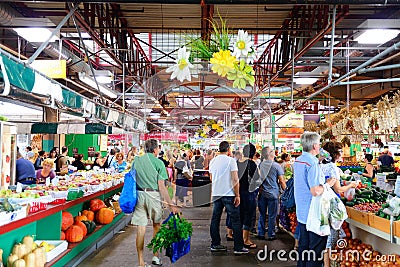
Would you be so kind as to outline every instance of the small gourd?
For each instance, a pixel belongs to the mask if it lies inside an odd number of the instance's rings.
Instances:
[[[88,220],[88,218],[84,215],[79,215],[75,217],[75,222],[79,221],[79,222],[84,220]]]
[[[26,267],[36,267],[36,257],[35,253],[32,252],[25,255],[24,259],[25,261]]]
[[[78,242],[82,241],[83,237],[83,231],[79,226],[73,225],[72,226],[68,228],[65,232],[66,238],[67,241],[70,242],[75,243],[73,242]]]
[[[13,266],[13,264],[17,259],[18,261],[18,256],[14,254],[10,254],[7,259],[7,266]]]
[[[26,267],[26,264],[24,259],[19,259],[15,261],[14,262],[12,266],[13,267]]]
[[[46,262],[46,255],[45,248],[43,247],[37,247],[33,252],[35,255],[35,263],[36,267],[44,267],[44,266]]]
[[[74,223],[74,219],[71,213],[67,212],[68,211],[63,211],[62,214],[62,225],[61,230],[65,231],[66,230]]]
[[[101,224],[108,224],[112,222],[114,218],[114,213],[111,209],[107,208],[101,208],[96,214],[96,221]]]
[[[23,245],[24,243],[27,249],[28,253],[32,251],[33,249],[33,247],[34,241],[32,236],[27,235],[26,237],[25,235],[22,241]]]
[[[93,199],[91,200],[90,201],[90,210],[94,212],[96,212],[102,208],[105,208],[106,206],[104,202],[102,200],[98,199]]]
[[[87,234],[87,229],[85,224],[81,221],[75,221],[74,225],[78,226],[82,229],[83,233],[83,237],[85,237]]]
[[[94,216],[95,216],[94,212],[90,210],[83,210],[82,212],[82,216],[83,215],[87,217],[87,220],[92,221],[94,220]]]
[[[14,245],[12,252],[12,254],[14,254],[19,258],[17,259],[22,259],[25,255],[29,253],[25,244],[17,243],[19,244]]]
[[[95,222],[91,221],[87,220],[89,221],[82,221],[85,225],[87,229],[87,235],[88,235],[92,233],[93,233],[96,228],[96,226]]]

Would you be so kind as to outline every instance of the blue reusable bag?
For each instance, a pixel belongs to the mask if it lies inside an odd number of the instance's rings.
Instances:
[[[293,207],[295,207],[294,188],[294,178],[290,178],[286,183],[286,188],[284,192],[282,193],[281,198],[281,204],[283,208],[289,209]]]
[[[119,203],[121,210],[125,213],[129,214],[134,212],[137,200],[136,181],[136,171],[135,169],[131,169],[131,171],[130,171],[125,174],[124,181],[124,185],[119,199]]]
[[[186,239],[182,239],[179,241],[172,243],[166,250],[166,256],[170,258],[171,262],[174,263],[180,258],[185,255],[189,253],[190,251],[191,236],[190,236]],[[170,219],[174,219],[174,226],[176,229],[176,221],[177,219],[171,212],[169,216],[163,223],[163,224],[167,223]],[[179,216],[178,214],[178,218],[179,220]]]

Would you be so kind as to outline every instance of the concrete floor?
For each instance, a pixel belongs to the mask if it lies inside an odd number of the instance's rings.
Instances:
[[[169,258],[164,255],[162,256],[163,266],[188,266],[193,267],[218,266],[241,267],[246,266],[293,267],[297,264],[292,261],[278,261],[276,255],[272,262],[269,260],[257,260],[257,252],[267,246],[268,251],[275,250],[283,250],[288,252],[294,247],[294,239],[286,233],[277,233],[277,240],[273,241],[258,240],[253,236],[252,241],[258,245],[258,249],[252,249],[248,255],[238,256],[234,256],[233,251],[233,242],[227,242],[225,239],[225,214],[221,222],[221,231],[222,244],[228,246],[228,252],[210,253],[210,240],[209,229],[212,207],[196,207],[192,208],[182,208],[183,216],[193,223],[193,235],[191,241],[191,249],[190,253],[181,258],[174,265],[170,262]],[[78,265],[82,267],[115,267],[130,267],[137,266],[137,256],[135,244],[136,226],[128,225],[125,229],[93,254]],[[145,244],[148,244],[151,239],[152,233],[152,228],[149,224],[146,231]],[[145,247],[145,261],[150,264],[152,256],[151,251]]]

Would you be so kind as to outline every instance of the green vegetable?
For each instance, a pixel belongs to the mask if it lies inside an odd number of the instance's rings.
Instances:
[[[157,251],[161,252],[163,248],[165,249],[171,246],[172,243],[177,242],[183,239],[186,239],[192,235],[193,228],[192,227],[192,223],[190,223],[185,219],[177,215],[173,215],[168,221],[167,223],[161,225],[160,229],[150,242],[146,247],[152,249],[153,253],[157,252]],[[177,223],[175,228],[174,221]]]

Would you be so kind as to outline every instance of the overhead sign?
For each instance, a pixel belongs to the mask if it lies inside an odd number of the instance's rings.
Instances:
[[[186,133],[175,133],[164,132],[160,133],[157,133],[141,134],[140,139],[143,140],[153,139],[160,140],[165,140],[183,142],[187,142],[188,140],[188,134]]]
[[[289,114],[281,116],[276,116],[276,127],[277,125],[276,131],[278,134],[278,138],[300,138],[301,135],[304,131],[304,115],[302,114],[289,113]]]
[[[34,69],[42,73],[51,78],[55,79],[66,78],[66,60],[36,60],[32,62],[30,66]]]

